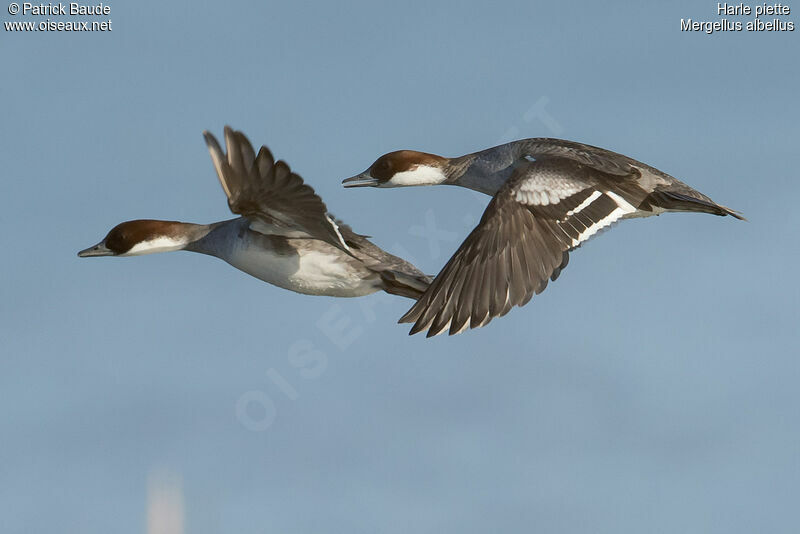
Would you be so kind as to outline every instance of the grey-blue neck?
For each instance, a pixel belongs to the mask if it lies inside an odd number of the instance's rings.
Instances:
[[[509,178],[512,172],[512,168],[507,168],[502,170],[493,172],[488,172],[482,169],[478,170],[469,169],[462,175],[449,184],[471,189],[485,194],[490,196],[494,196]]]
[[[496,194],[512,174],[517,157],[514,142],[451,160],[451,165],[454,171],[447,183],[464,187],[492,196]]]
[[[222,258],[231,254],[231,248],[241,234],[246,231],[248,223],[246,219],[239,217],[236,218],[207,225],[208,231],[198,239],[186,245],[183,249]]]

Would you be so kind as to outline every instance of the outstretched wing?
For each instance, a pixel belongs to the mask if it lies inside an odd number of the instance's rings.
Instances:
[[[262,146],[257,155],[245,135],[226,126],[224,130],[227,156],[223,151],[215,137],[207,131],[203,134],[221,185],[227,196],[230,209],[234,213],[242,215],[252,220],[256,230],[259,223],[268,224],[271,230],[285,230],[285,235],[305,235],[325,241],[345,251],[349,250],[342,237],[334,220],[329,215],[322,199],[283,161],[275,161],[267,146]]]
[[[620,187],[620,175],[610,176],[570,159],[549,157],[519,166],[489,204],[479,223],[436,277],[427,291],[399,322],[415,322],[410,334],[428,329],[428,338],[449,329],[449,334],[486,325],[495,317],[504,315],[514,306],[521,306],[546,288],[549,279],[554,281],[568,262],[568,252],[625,215],[636,211],[635,205],[646,193],[637,189],[631,179],[630,194]],[[605,186],[610,179],[616,183],[615,192]]]

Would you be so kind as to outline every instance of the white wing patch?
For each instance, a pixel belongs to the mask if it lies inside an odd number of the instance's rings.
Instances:
[[[572,246],[577,246],[590,238],[600,230],[610,225],[618,220],[625,215],[636,212],[636,208],[619,195],[609,191],[604,194],[612,199],[618,206],[605,217],[595,222],[578,235],[578,237],[572,240]],[[576,213],[586,208],[592,202],[585,202],[572,211]],[[592,201],[600,197],[602,193],[595,191],[587,200],[592,199]]]
[[[350,251],[349,247],[346,243],[341,233],[340,232],[338,224],[335,221],[330,215],[326,213],[325,217],[332,226],[341,244],[345,250]]]
[[[526,205],[540,205],[557,204],[562,200],[579,192],[587,188],[588,184],[578,181],[570,181],[562,179],[552,179],[536,177],[538,179],[529,179],[522,182],[518,187],[515,193],[515,200]]]
[[[582,203],[573,209],[567,212],[567,216],[571,216],[576,213],[578,213],[584,209],[600,196],[603,194],[599,191],[594,191],[590,196],[585,199]]]
[[[611,191],[607,191],[605,194],[614,200],[621,209],[626,213],[632,213],[636,211],[636,208],[619,195]]]

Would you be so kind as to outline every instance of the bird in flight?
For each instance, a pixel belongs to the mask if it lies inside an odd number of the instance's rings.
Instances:
[[[420,298],[431,280],[408,262],[386,252],[331,215],[320,197],[284,161],[276,161],[265,145],[256,153],[245,135],[226,126],[224,130],[227,155],[210,132],[203,133],[220,183],[227,197],[230,210],[239,217],[209,224],[202,224],[157,220],[132,220],[117,225],[97,244],[77,253],[81,257],[110,256],[132,256],[178,250],[186,250],[218,257],[238,269],[268,283],[299,293],[340,297],[362,296],[381,290],[413,299]]]
[[[739,213],[721,205],[666,173],[626,156],[604,149],[571,141],[547,138],[532,138],[516,141],[459,157],[451,158],[410,150],[391,152],[380,157],[365,171],[343,181],[344,187],[376,187],[383,188],[430,185],[457,185],[493,196],[478,223],[423,294],[399,322],[413,323],[410,334],[427,330],[428,338],[446,331],[451,335],[488,324],[493,318],[503,316],[514,306],[522,306],[558,277],[567,264],[570,252],[611,224],[622,219],[653,216],[665,212],[698,212],[744,219]]]

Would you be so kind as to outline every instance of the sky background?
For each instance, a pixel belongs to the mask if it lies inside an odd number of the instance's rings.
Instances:
[[[337,533],[479,532],[628,533],[796,533],[800,527],[800,363],[796,161],[800,139],[798,31],[781,33],[681,33],[679,19],[718,20],[715,1],[568,3],[188,2],[111,2],[111,33],[0,32],[0,161],[0,270],[0,531],[9,532],[139,533],[148,530],[148,499],[161,489],[182,499],[184,532]],[[458,188],[342,189],[340,180],[361,171],[385,152],[409,147],[454,157],[519,137],[562,137],[618,151],[659,168],[746,215],[750,222],[702,215],[671,215],[622,223],[577,251],[560,279],[528,304],[481,330],[428,340],[395,323],[411,301],[378,294],[357,300],[302,296],[262,283],[213,258],[183,252],[132,258],[77,259],[76,252],[99,241],[117,222],[142,217],[207,223],[231,217],[200,133],[206,128],[219,136],[228,123],[291,164],[322,196],[331,211],[390,251],[400,252],[435,274],[478,219],[489,198]],[[4,0],[0,20],[92,20],[88,17],[9,17]]]

